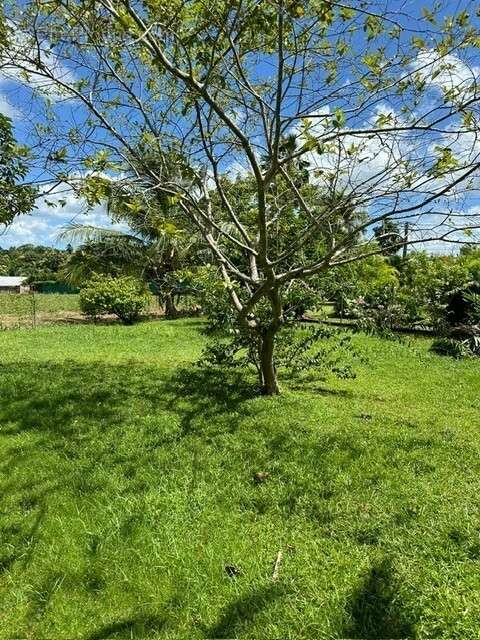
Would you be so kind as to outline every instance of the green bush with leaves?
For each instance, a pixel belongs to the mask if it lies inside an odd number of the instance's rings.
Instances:
[[[423,252],[413,252],[404,260],[399,259],[396,269],[381,257],[376,256],[338,270],[334,281],[329,283],[338,315],[357,319],[368,331],[380,329],[392,329],[400,327],[429,327],[441,335],[447,335],[449,328],[461,324],[472,324],[471,316],[473,306],[470,296],[480,293],[480,250],[470,247],[459,255],[433,256]]]
[[[210,333],[218,332],[231,334],[234,330],[235,320],[235,313],[230,303],[228,290],[224,282],[221,278],[217,268],[208,264],[193,270],[183,270],[175,272],[174,277],[194,294],[207,320],[207,328]],[[239,295],[242,293],[238,290]]]
[[[95,274],[80,292],[80,307],[83,313],[94,319],[103,315],[112,314],[117,316],[125,325],[132,325],[148,307],[149,299],[144,283],[130,276],[114,277],[107,275],[101,275]]]
[[[284,296],[284,312],[288,318],[292,318],[299,319],[303,317],[306,311],[315,311],[321,306],[322,300],[321,292],[317,289],[314,282],[310,283],[299,281],[292,281],[286,289]]]
[[[275,364],[277,369],[283,369],[294,375],[313,369],[343,378],[354,377],[353,362],[360,357],[353,348],[350,336],[334,327],[322,326],[307,326],[299,321],[306,311],[316,311],[320,306],[323,298],[315,280],[311,283],[293,282],[286,286],[283,297],[285,322],[278,335]],[[174,276],[195,294],[207,321],[207,331],[214,336],[204,351],[200,363],[204,365],[216,367],[254,367],[258,372],[261,387],[261,367],[258,348],[258,333],[238,326],[229,299],[229,291],[216,266],[206,265],[191,271],[187,270],[175,272]],[[269,322],[268,304],[262,299],[255,305],[254,312],[266,329]],[[241,299],[245,292],[233,283],[236,295]]]
[[[404,306],[399,299],[394,288],[387,286],[374,294],[371,294],[352,302],[349,306],[349,316],[356,319],[356,329],[372,335],[375,334],[390,338],[394,336],[393,331],[408,324],[408,318]]]
[[[331,374],[341,379],[355,378],[354,363],[364,361],[363,356],[354,348],[351,334],[326,325],[313,327],[297,322],[292,322],[281,329],[278,338],[276,368],[285,370],[291,376],[297,376],[305,372],[314,371],[322,375]],[[242,368],[253,366],[260,376],[261,369],[253,335],[246,332],[238,332],[223,341],[212,341],[204,351],[200,363],[211,367]]]
[[[434,352],[438,354],[452,357],[456,359],[460,359],[468,357],[480,356],[480,335],[472,335],[463,339],[444,337],[435,339],[432,344],[431,349]]]
[[[325,282],[325,289],[330,299],[334,300],[336,314],[343,316],[355,315],[354,309],[357,305],[357,301],[367,298],[374,298],[382,294],[386,289],[390,290],[398,288],[399,278],[397,270],[382,256],[375,255],[342,267],[328,275],[330,282]]]
[[[472,275],[465,261],[455,256],[432,256],[424,252],[416,252],[411,254],[401,267],[400,285],[399,296],[412,323],[421,322],[430,326],[441,333],[450,322],[449,304],[454,296],[472,281]]]

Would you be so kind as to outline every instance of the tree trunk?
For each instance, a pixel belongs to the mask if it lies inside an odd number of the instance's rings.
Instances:
[[[175,318],[179,315],[175,304],[173,295],[169,292],[164,295],[165,305],[165,316],[168,318]]]
[[[263,394],[270,396],[278,395],[280,391],[278,383],[274,361],[274,351],[275,331],[268,330],[263,333],[260,343],[259,355],[260,363],[260,378]]]

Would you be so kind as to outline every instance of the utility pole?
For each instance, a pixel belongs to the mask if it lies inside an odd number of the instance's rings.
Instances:
[[[404,242],[402,252],[402,256],[403,260],[405,260],[407,256],[408,249],[409,233],[409,222],[405,222],[404,229]]]

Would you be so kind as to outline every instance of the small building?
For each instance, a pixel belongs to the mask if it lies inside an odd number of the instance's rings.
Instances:
[[[25,283],[27,279],[26,277],[8,276],[0,276],[0,293],[28,293],[30,290],[30,286]]]

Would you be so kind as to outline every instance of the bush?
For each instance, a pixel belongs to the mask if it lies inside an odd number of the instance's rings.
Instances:
[[[334,300],[336,314],[342,316],[349,317],[351,313],[351,308],[356,306],[356,300],[382,295],[386,289],[392,290],[397,288],[399,283],[397,270],[389,264],[383,256],[371,256],[335,270],[332,273],[334,279],[329,288],[330,298]]]
[[[236,314],[230,302],[229,292],[216,267],[209,265],[204,265],[192,271],[175,272],[176,277],[187,285],[191,291],[196,296],[201,308],[207,319],[207,331],[211,333],[224,333],[231,334],[236,333],[237,329],[235,321]],[[235,288],[239,296],[241,292],[237,285],[231,284]]]
[[[383,290],[377,292],[356,300],[349,302],[348,310],[350,318],[356,318],[356,328],[369,334],[373,334],[382,335],[386,337],[392,337],[394,329],[407,325],[406,314],[404,307],[397,298],[396,291],[393,287],[386,286]]]
[[[446,309],[446,321],[450,326],[454,326],[465,323],[475,323],[479,321],[480,312],[476,311],[476,306],[478,307],[476,300],[480,293],[480,285],[473,283],[468,283],[466,286],[455,291],[450,294],[447,300]]]
[[[283,327],[277,335],[275,358],[276,367],[285,369],[292,377],[308,371],[314,370],[323,374],[331,373],[338,378],[355,378],[353,366],[356,361],[364,361],[360,353],[355,350],[350,335],[333,327],[326,326],[316,327],[306,326],[299,323],[291,323]],[[202,355],[201,363],[208,366],[231,367],[247,367],[252,364],[258,372],[260,365],[253,335],[242,331],[224,340],[211,343],[207,346]]]
[[[474,345],[470,345],[469,340],[459,340],[451,338],[438,338],[433,341],[431,348],[432,351],[440,355],[448,356],[459,359],[475,355]]]
[[[307,311],[315,311],[320,307],[322,300],[321,295],[314,285],[300,281],[292,281],[286,289],[284,293],[284,312],[287,317],[292,317],[296,319],[302,318]]]
[[[144,284],[130,276],[116,277],[95,274],[80,292],[80,308],[88,317],[97,318],[106,314],[114,314],[125,324],[129,325],[134,323],[149,304],[149,298]]]
[[[472,277],[463,260],[453,256],[431,256],[423,252],[416,252],[411,254],[402,265],[400,294],[404,305],[410,316],[412,324],[420,322],[432,327],[439,332],[445,331],[449,325],[456,323],[449,308],[450,302],[454,296],[471,282]],[[455,301],[451,304],[455,306]]]

